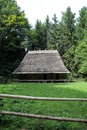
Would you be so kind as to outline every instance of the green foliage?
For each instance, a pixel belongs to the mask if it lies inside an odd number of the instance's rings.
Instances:
[[[58,49],[59,45],[59,34],[60,36],[59,32],[60,34],[59,29],[59,25],[56,14],[55,13],[53,19],[52,17],[53,22],[51,26],[50,36],[51,34],[50,47],[52,49]]]
[[[20,62],[23,58],[25,54],[25,50],[36,50],[53,49],[57,49],[62,57],[65,64],[72,74],[74,77],[74,75],[78,76],[81,75],[86,77],[87,71],[87,61],[86,57],[87,47],[86,48],[87,40],[87,7],[83,7],[79,12],[79,17],[76,22],[75,16],[70,7],[67,8],[65,12],[62,13],[62,18],[59,22],[55,13],[54,15],[51,22],[49,17],[48,15],[43,23],[39,20],[36,21],[36,23],[35,28],[32,28],[25,17],[25,16],[24,12],[20,10],[20,6],[19,8],[15,0],[0,0],[0,75],[6,77],[4,76],[11,78],[12,76],[12,71],[18,66]],[[79,50],[80,51],[82,52],[80,54]],[[84,54],[85,52],[85,56],[84,58]]]
[[[29,32],[29,39],[28,50],[36,50],[37,48],[37,41],[38,43],[37,38],[37,34],[35,29],[31,29]]]
[[[75,54],[76,55],[75,58],[75,65],[77,66],[78,74],[81,75],[82,73],[83,77],[85,77],[86,79],[87,75],[87,7],[83,7],[80,11],[80,16],[78,20],[77,26],[76,30],[77,29],[76,33],[78,41],[78,45],[76,49]]]
[[[77,19],[76,32],[77,37],[79,41],[83,39],[83,38],[86,33],[85,31],[87,31],[87,7],[83,7],[80,11],[79,15],[80,15],[78,19]]]
[[[37,49],[43,50],[47,48],[46,41],[47,40],[46,37],[46,26],[45,25],[40,22],[42,21],[37,20],[35,27],[36,32],[37,44]]]
[[[78,68],[78,72],[83,74],[85,77],[87,74],[87,41],[83,41],[80,43],[79,44],[76,50],[76,60],[79,67]]]
[[[62,40],[62,46],[60,46],[62,51],[62,53],[60,52],[64,60],[64,62],[65,64],[72,74],[75,72],[75,52],[76,44],[77,40],[75,32],[76,32],[75,23],[75,14],[73,14],[70,7],[68,7],[66,11],[66,12],[63,13],[61,22],[60,26],[61,24],[61,28],[62,32],[61,31],[62,38],[61,36]]]
[[[30,26],[26,18],[25,17],[24,12],[22,11],[20,11],[20,9],[17,5],[15,1],[16,0],[8,0],[10,1],[6,0],[0,0],[0,69],[1,67],[0,71],[0,75],[5,76],[11,76],[11,74],[15,67],[17,67],[20,62],[20,61],[23,57],[25,55],[25,51],[24,48],[21,48],[21,42],[26,41],[24,40],[28,41],[28,31],[30,28]]]
[[[50,43],[51,37],[50,33],[51,25],[51,24],[48,14],[45,20],[46,32],[45,31],[46,35],[46,48],[49,49],[50,47]]]
[[[67,51],[67,50],[75,44],[75,14],[73,14],[70,7],[68,7],[65,13],[63,13],[61,22],[63,27],[62,28],[62,33],[64,40],[64,49],[66,53]]]
[[[73,74],[76,70],[78,68],[75,68],[75,49],[74,45],[70,48],[69,48],[67,52],[63,55],[64,63],[65,63],[67,68],[69,69],[72,74],[73,76]]]

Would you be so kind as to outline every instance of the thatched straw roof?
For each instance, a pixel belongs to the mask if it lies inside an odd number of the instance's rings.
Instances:
[[[66,74],[64,73],[69,73],[69,72],[66,67],[65,67],[61,58],[57,50],[41,50],[43,51],[39,50],[41,51],[30,51],[26,54],[24,58],[17,69],[12,73],[17,74],[30,74],[39,73],[37,74],[46,73],[62,73]]]

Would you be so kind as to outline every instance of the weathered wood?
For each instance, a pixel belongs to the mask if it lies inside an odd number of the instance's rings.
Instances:
[[[26,96],[20,95],[22,96],[16,95],[4,94],[0,94],[0,97],[7,98],[15,98],[22,99],[35,100],[41,100],[54,101],[76,101],[87,102],[87,98],[58,98],[44,97],[36,97],[30,96]]]
[[[66,118],[58,117],[48,116],[40,115],[30,114],[18,112],[14,112],[4,111],[1,110],[0,112],[0,116],[5,115],[11,115],[18,116],[27,117],[34,118],[45,119],[52,120],[61,121],[65,121],[68,122],[66,121],[73,122],[80,122],[87,123],[87,119],[72,118]],[[86,101],[87,103],[87,98],[54,98],[40,97],[25,96],[20,95],[22,96],[16,95],[4,94],[0,94],[0,99],[2,100],[4,98],[18,98],[22,99],[37,100],[41,100],[56,101]],[[0,102],[1,105],[4,105],[2,104],[4,103]]]
[[[80,122],[87,123],[87,119],[71,118],[66,118],[58,117],[48,116],[40,115],[30,114],[17,112],[1,111],[0,110],[0,114],[7,115],[11,115],[24,117],[37,118],[42,119],[53,120],[60,121],[64,121],[68,122],[66,121],[73,122]]]
[[[46,79],[48,80],[42,79],[27,79],[23,80],[17,80],[20,82],[41,82],[39,83],[44,82],[70,82],[72,80],[62,79]]]

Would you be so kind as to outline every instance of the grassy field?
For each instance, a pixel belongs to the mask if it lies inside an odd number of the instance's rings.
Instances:
[[[30,113],[34,114],[38,114],[54,116],[65,117],[76,118],[80,118],[87,119],[87,103],[85,102],[74,102],[50,101],[36,101],[32,100],[14,99],[9,99],[5,98],[3,102],[4,102],[3,110],[21,112]],[[70,97],[77,98],[87,98],[87,82],[75,82],[71,83],[19,83],[5,84],[0,84],[0,93],[20,95],[34,96],[43,97],[62,97],[66,98]],[[64,122],[52,121],[37,119],[33,119],[21,117],[11,116],[4,116],[0,122],[0,130],[87,130],[87,124],[85,123],[80,123]]]

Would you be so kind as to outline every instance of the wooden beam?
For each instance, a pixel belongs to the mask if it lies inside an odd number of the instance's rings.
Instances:
[[[24,117],[35,118],[44,119],[51,120],[60,121],[73,122],[80,122],[87,123],[87,119],[71,118],[66,118],[58,117],[48,116],[40,115],[30,114],[17,112],[4,111],[0,111],[0,114],[4,115],[8,115],[19,116]]]
[[[26,96],[20,95],[22,96],[16,95],[4,94],[0,94],[0,97],[5,98],[15,98],[22,99],[35,100],[40,100],[53,101],[76,101],[87,102],[87,98],[58,98],[44,97],[36,97],[30,96]]]
[[[22,82],[70,82],[70,80],[64,79],[25,79],[21,80],[21,79],[17,81]]]

